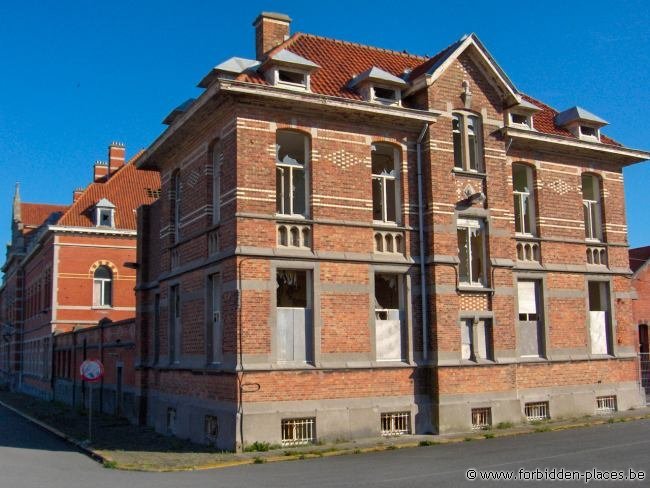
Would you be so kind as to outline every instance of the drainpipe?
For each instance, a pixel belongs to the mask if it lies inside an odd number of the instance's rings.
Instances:
[[[421,306],[422,323],[423,359],[425,363],[428,361],[428,335],[427,302],[426,277],[425,272],[425,253],[424,230],[423,184],[422,167],[421,144],[428,129],[426,122],[417,140],[417,171],[418,193],[418,216],[419,238],[420,278]]]

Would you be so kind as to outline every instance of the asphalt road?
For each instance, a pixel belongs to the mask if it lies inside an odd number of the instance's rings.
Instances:
[[[629,469],[646,471],[646,479],[641,482],[590,482],[588,486],[650,486],[650,420],[611,424],[588,428],[445,445],[298,461],[243,466],[216,470],[174,473],[152,473],[126,472],[107,469],[71,448],[64,442],[0,406],[0,488],[118,488],[279,487],[307,486],[311,488],[328,487],[396,487],[400,488],[442,486],[516,486],[527,484],[520,481],[470,481],[466,479],[467,469],[475,468],[479,479],[483,470],[511,470],[517,472],[522,468],[530,470],[550,468],[584,471],[596,469],[622,471],[627,475]],[[574,482],[561,482],[560,486],[585,486],[584,479]],[[536,486],[553,486],[552,481],[539,481]]]

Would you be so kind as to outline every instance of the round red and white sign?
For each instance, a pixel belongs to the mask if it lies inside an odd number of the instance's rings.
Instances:
[[[102,379],[104,373],[104,369],[101,361],[93,359],[83,361],[80,367],[80,373],[83,380],[90,382],[96,382]]]

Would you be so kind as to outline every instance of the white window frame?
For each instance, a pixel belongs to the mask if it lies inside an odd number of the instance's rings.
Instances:
[[[382,85],[370,84],[368,88],[369,88],[370,101],[377,102],[386,105],[394,105],[401,106],[401,89],[389,86]],[[377,96],[375,90],[377,88],[383,90],[388,90],[394,92],[394,98],[386,98],[379,96]]]
[[[113,272],[107,266],[103,266],[94,271],[96,272],[103,267],[109,270],[110,278],[99,278],[93,275],[93,308],[112,308],[113,298],[114,293],[113,286]],[[105,303],[105,295],[107,287],[110,287],[110,303]]]
[[[467,265],[469,281],[461,281],[460,270],[460,262],[459,265],[459,282],[462,286],[475,287],[483,287],[487,286],[487,241],[486,225],[484,220],[480,218],[470,218],[464,217],[457,219],[457,229],[467,229],[467,234],[468,260]],[[474,280],[472,273],[472,260],[471,237],[471,233],[470,229],[476,229],[483,234],[482,244],[482,271],[483,281]],[[458,252],[459,260],[460,258],[460,249],[459,247]]]
[[[454,170],[461,171],[476,173],[484,173],[483,130],[483,120],[478,114],[456,111],[452,113],[452,132],[460,134],[461,154],[461,167],[456,166],[456,162],[454,159]],[[471,148],[469,143],[470,129],[469,120],[474,120],[473,134],[474,138],[474,154],[476,165],[475,169],[471,167]],[[453,127],[453,119],[459,120],[459,129],[454,131]]]
[[[535,194],[533,174],[533,171],[531,167],[525,164],[519,163],[513,163],[512,169],[514,205],[519,207],[520,222],[517,222],[517,215],[515,207],[515,234],[525,236],[536,236]],[[515,167],[522,167],[526,171],[527,191],[517,191],[515,188]],[[524,210],[524,204],[527,205],[530,232],[525,231],[526,226]],[[519,224],[521,230],[517,231],[517,224]]]
[[[532,130],[533,128],[532,115],[518,112],[512,112],[512,111],[508,113],[508,125],[512,127],[517,128]],[[525,123],[514,122],[514,116],[525,117]]]
[[[603,242],[603,231],[601,193],[601,180],[595,175],[587,173],[582,175],[581,183],[584,184],[584,178],[589,177],[593,193],[597,196],[597,200],[584,198],[584,188],[582,188],[585,232],[585,240],[592,242]],[[597,216],[597,221],[592,217],[595,215]]]
[[[216,225],[220,222],[221,216],[220,212],[221,198],[221,178],[222,160],[223,156],[220,150],[220,145],[217,143],[213,145],[212,154],[212,223]]]
[[[114,228],[115,226],[114,214],[115,210],[111,208],[105,207],[96,207],[96,227],[105,227]],[[102,220],[102,214],[106,213],[107,211],[109,215],[109,220],[110,224],[107,226],[101,224]]]
[[[281,307],[277,305],[277,289],[274,297],[276,324],[276,341],[277,346],[276,361],[281,364],[308,365],[314,363],[316,351],[315,350],[315,316],[313,291],[314,285],[314,269],[308,268],[278,267],[275,271],[274,280],[280,272],[304,272],[306,281],[306,303],[304,307]],[[299,359],[295,359],[296,346],[292,339],[294,347],[293,353],[294,359],[280,358],[279,346],[281,335],[281,331],[278,320],[278,311],[281,309],[294,309],[299,308],[305,310],[305,339],[304,360]]]
[[[595,127],[585,124],[578,124],[578,130],[579,138],[584,140],[595,141],[600,142],[600,132],[599,128]],[[586,128],[594,130],[594,134],[588,134],[583,132],[583,127]]]
[[[522,323],[533,322],[537,322],[537,328],[538,354],[521,354],[521,357],[540,358],[546,356],[546,339],[545,335],[546,331],[545,324],[544,308],[543,283],[540,279],[519,279],[517,282],[517,314],[516,319],[521,331]],[[532,299],[524,300],[523,292],[531,286],[533,295]],[[535,311],[531,311],[531,300]],[[533,320],[533,315],[536,316]],[[521,332],[519,337],[521,338]]]
[[[273,85],[280,87],[296,90],[306,91],[310,91],[310,73],[306,71],[297,69],[287,68],[285,66],[272,68],[271,76]],[[280,71],[296,74],[299,74],[303,76],[304,83],[296,83],[280,80]]]
[[[384,146],[393,150],[393,158],[394,174],[378,174],[372,173],[372,180],[379,180],[382,196],[382,220],[375,220],[373,214],[373,222],[379,224],[391,224],[398,225],[401,220],[401,195],[400,191],[401,183],[401,155],[399,149],[390,144],[382,143],[373,143],[371,146],[371,151],[375,151],[378,146]],[[387,181],[394,181],[395,215],[395,220],[388,220],[388,213]],[[373,206],[374,204],[374,194],[373,196]],[[374,207],[373,212],[374,215]]]
[[[285,189],[285,179],[281,177],[281,188],[280,209],[278,209],[276,204],[276,216],[299,218],[305,218],[310,214],[309,201],[309,182],[310,152],[311,142],[309,136],[302,132],[285,130],[278,130],[276,133],[276,180],[278,167],[282,172],[289,171],[289,189]],[[278,134],[282,132],[291,132],[299,135],[304,138],[304,165],[283,162],[278,159],[278,155],[280,146],[277,141]],[[294,212],[294,202],[295,196],[292,191],[293,187],[294,172],[298,170],[304,172],[304,188],[305,194],[304,196],[305,206],[304,214]],[[292,192],[289,196],[289,209],[285,209],[285,195],[286,191]]]

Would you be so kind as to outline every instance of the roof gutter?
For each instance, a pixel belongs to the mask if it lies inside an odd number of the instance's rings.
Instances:
[[[552,144],[564,147],[569,147],[598,152],[620,157],[632,161],[621,164],[626,165],[650,159],[650,152],[626,148],[621,146],[617,146],[601,143],[576,140],[571,138],[557,135],[551,135],[525,129],[517,129],[509,127],[505,127],[501,129],[503,134],[512,140],[516,139],[524,141]]]

